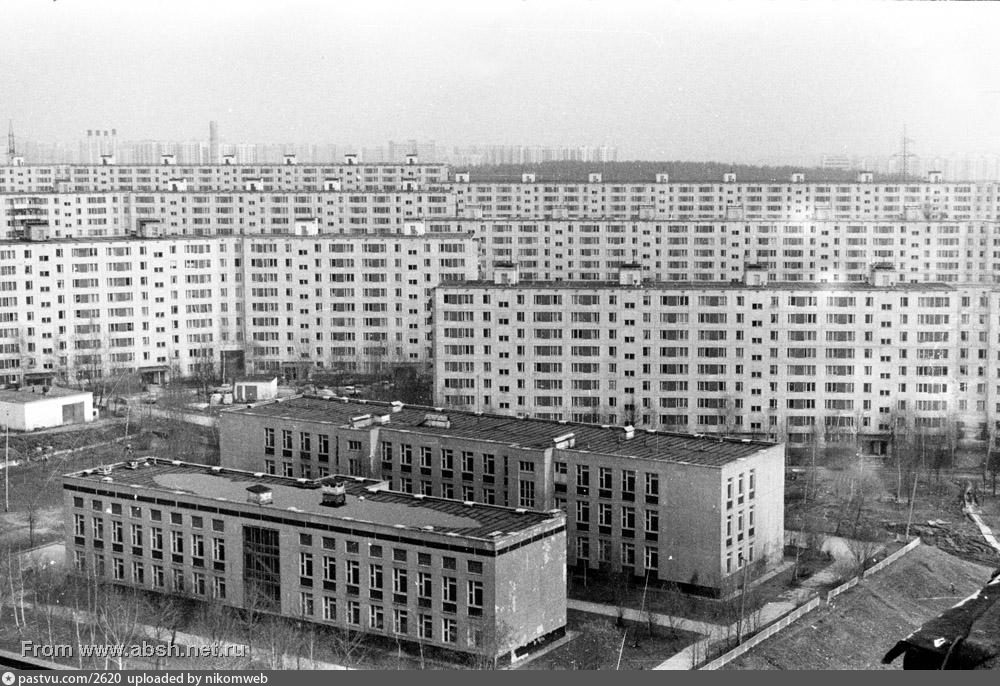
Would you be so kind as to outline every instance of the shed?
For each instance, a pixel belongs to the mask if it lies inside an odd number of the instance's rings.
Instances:
[[[93,396],[91,392],[79,391],[56,387],[32,387],[21,390],[0,390],[0,424],[8,426],[12,429],[22,431],[29,431],[37,429],[89,422],[94,419]]]
[[[241,402],[252,402],[277,398],[278,380],[276,375],[258,375],[244,377],[236,380],[234,384],[234,400]]]

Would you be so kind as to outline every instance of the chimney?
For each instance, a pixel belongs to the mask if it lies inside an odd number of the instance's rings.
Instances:
[[[344,484],[338,481],[331,486],[322,486],[322,496],[321,505],[331,507],[341,507],[346,505],[346,488]]]
[[[246,489],[248,494],[247,502],[260,505],[271,504],[273,499],[273,493],[271,488],[262,484],[256,484]]]

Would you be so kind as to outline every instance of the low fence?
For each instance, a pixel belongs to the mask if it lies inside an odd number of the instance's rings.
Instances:
[[[921,539],[917,537],[895,552],[888,556],[883,560],[869,568],[863,574],[865,579],[877,572],[880,571],[911,551],[921,544]]]
[[[860,582],[862,578],[867,578],[884,569],[920,545],[922,540],[918,537],[867,570],[862,575],[856,576],[844,583],[830,590],[824,600],[817,596],[802,606],[789,613],[759,632],[743,643],[700,668],[702,670],[717,670],[779,632],[798,619],[823,604],[829,605],[832,599],[852,588]],[[682,667],[666,667],[662,665],[657,669],[679,669]],[[688,654],[688,660],[692,655]]]
[[[759,632],[749,639],[738,646],[700,668],[702,670],[717,670],[779,632],[804,615],[817,608],[822,601],[818,596],[784,616],[780,619]]]

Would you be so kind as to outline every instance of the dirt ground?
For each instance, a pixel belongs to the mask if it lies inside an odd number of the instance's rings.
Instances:
[[[626,620],[623,628],[616,627],[613,618],[570,610],[567,616],[567,632],[582,632],[591,623],[605,623],[614,629],[609,632],[608,641],[598,646],[600,654],[596,659],[592,653],[596,647],[579,634],[565,644],[540,657],[530,661],[524,668],[531,670],[569,670],[580,669],[587,664],[591,669],[614,670],[618,665],[618,654],[621,649],[621,670],[640,670],[651,669],[700,638],[698,634],[658,627],[655,636],[649,636],[647,628]],[[624,636],[624,649],[620,647]],[[594,665],[595,660],[600,666]]]
[[[1000,564],[1000,558],[986,544],[977,527],[962,513],[962,495],[968,482],[976,487],[984,521],[992,528],[1000,530],[1000,495],[994,496],[978,482],[965,475],[942,474],[940,478],[921,472],[911,507],[909,502],[913,489],[899,489],[897,474],[890,468],[875,467],[868,470],[864,480],[868,487],[859,518],[857,507],[845,505],[850,495],[850,478],[856,478],[857,473],[819,469],[813,482],[806,476],[786,483],[786,530],[798,531],[804,526],[804,531],[851,536],[855,535],[855,523],[861,536],[883,541],[902,540],[907,534],[911,537],[919,535],[925,541],[964,559],[994,566]],[[901,491],[902,499],[897,503],[896,492]]]
[[[728,665],[724,669],[756,670],[776,669],[900,669],[900,665],[891,666],[881,665],[881,657],[899,640],[928,620],[977,590],[988,580],[991,569],[958,558],[931,546],[921,545],[887,569],[871,577],[835,599],[832,606],[822,606]]]

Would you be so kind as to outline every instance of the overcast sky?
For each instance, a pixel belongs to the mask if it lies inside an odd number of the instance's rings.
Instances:
[[[206,140],[209,119],[218,119],[222,141],[383,143],[390,139],[433,139],[442,144],[617,145],[621,158],[751,161],[763,158],[817,156],[822,153],[889,154],[897,150],[904,123],[918,153],[1000,152],[1000,6],[994,3],[784,2],[681,2],[464,0],[460,1],[206,0],[3,0],[0,15],[0,118],[13,118],[18,135],[26,139],[77,141],[88,128],[117,128],[120,139]]]

